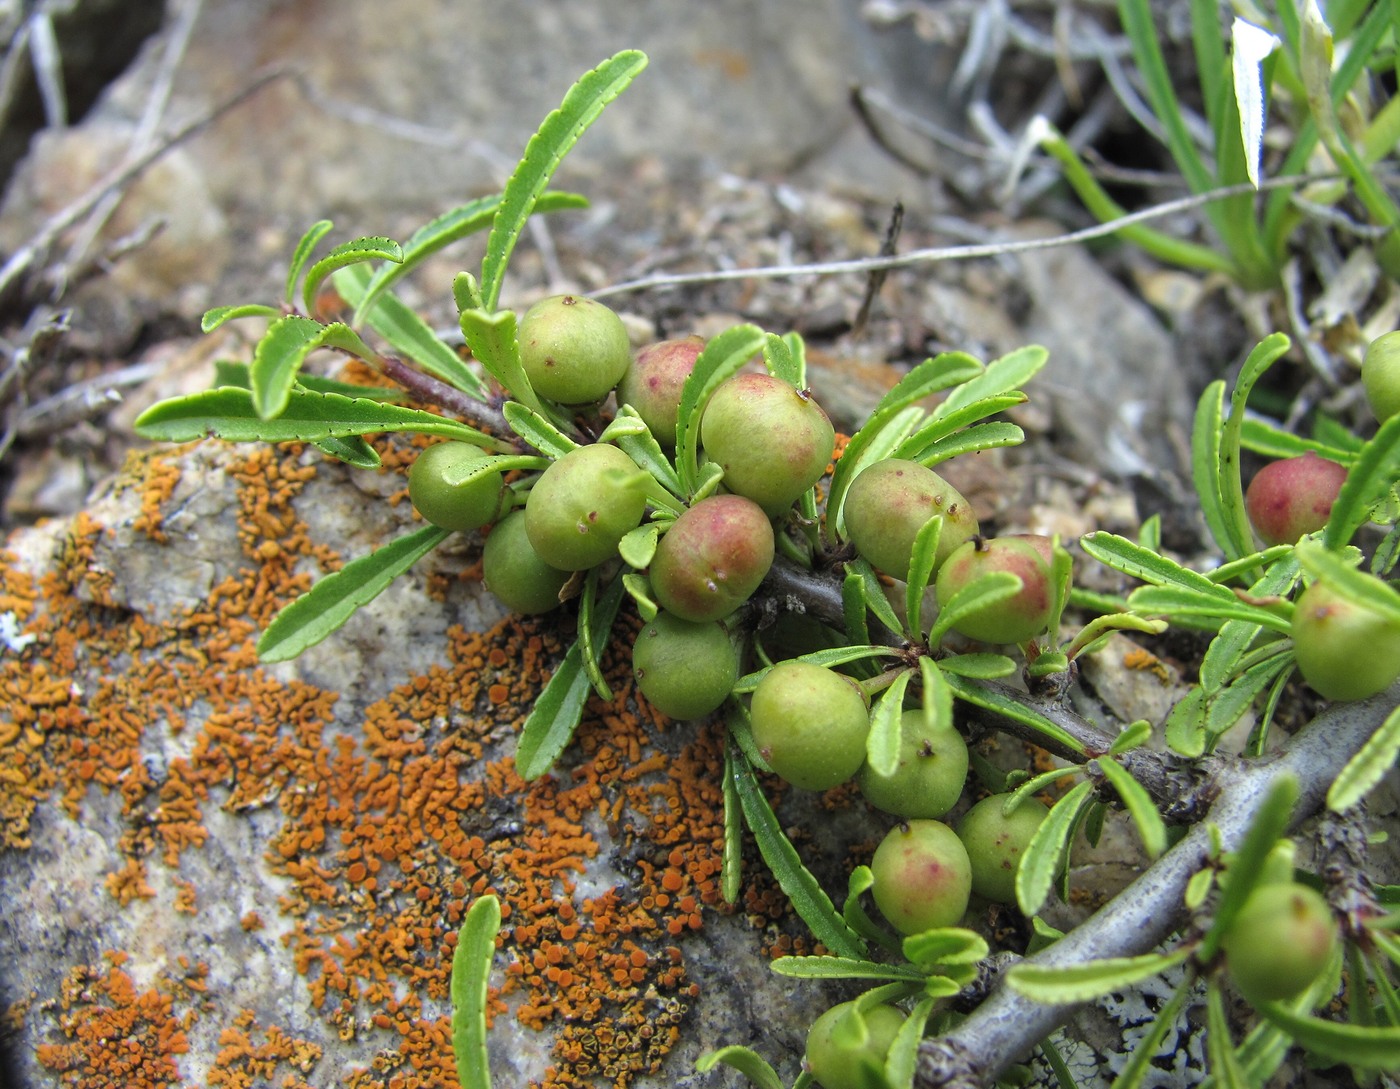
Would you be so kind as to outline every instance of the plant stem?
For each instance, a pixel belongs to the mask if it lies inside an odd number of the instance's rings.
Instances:
[[[465,393],[427,373],[410,366],[393,356],[381,355],[377,360],[384,375],[398,383],[420,400],[439,405],[449,410],[466,422],[486,432],[504,438],[513,438],[514,434],[500,411],[494,407],[470,397]]]
[[[1321,808],[1329,785],[1400,700],[1399,683],[1386,692],[1364,701],[1337,704],[1327,709],[1289,741],[1279,758],[1239,764],[1230,774],[1208,816],[1227,852],[1238,847],[1275,778],[1291,772],[1299,781],[1300,797],[1292,818],[1295,826]],[[1145,954],[1170,936],[1187,918],[1183,897],[1188,880],[1206,863],[1211,831],[1204,820],[1092,918],[1027,962],[1049,966],[1065,966],[1101,958]],[[947,1034],[923,1042],[914,1084],[919,1089],[978,1089],[991,1085],[998,1075],[1066,1020],[1073,1006],[1041,1005],[1002,986],[963,1022]]]

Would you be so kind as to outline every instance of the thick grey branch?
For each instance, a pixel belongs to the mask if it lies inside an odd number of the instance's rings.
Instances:
[[[1300,799],[1293,816],[1295,825],[1321,808],[1331,781],[1400,701],[1399,684],[1372,699],[1330,707],[1292,738],[1278,758],[1239,764],[1207,817],[1218,828],[1225,850],[1239,846],[1272,782],[1290,772],[1300,781]],[[1183,897],[1188,880],[1205,863],[1209,844],[1208,825],[1201,823],[1098,913],[1048,949],[1027,961],[1048,966],[1077,964],[1092,959],[1138,955],[1150,951],[1180,927],[1186,919]],[[1003,985],[951,1033],[923,1043],[915,1083],[918,1089],[973,1089],[986,1086],[1063,1022],[1072,1007],[1037,1004]]]

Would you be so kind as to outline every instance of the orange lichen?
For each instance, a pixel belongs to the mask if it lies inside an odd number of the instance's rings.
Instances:
[[[122,606],[100,558],[108,527],[87,516],[74,520],[55,570],[35,582],[10,558],[0,569],[0,601],[36,640],[21,652],[0,657],[0,843],[26,847],[35,806],[49,801],[81,821],[93,790],[115,795],[121,806],[120,865],[106,877],[110,893],[123,903],[152,895],[149,864],[169,868],[180,906],[208,905],[210,893],[179,873],[183,857],[206,846],[205,812],[218,805],[229,820],[258,809],[278,816],[264,866],[287,882],[279,931],[319,1016],[345,1039],[364,1039],[365,1066],[347,1085],[415,1088],[455,1083],[445,1007],[455,932],[474,897],[498,894],[506,920],[493,979],[492,1011],[553,1034],[553,1063],[540,1084],[564,1087],[608,1079],[618,1087],[661,1065],[694,998],[683,942],[720,901],[722,731],[655,720],[634,693],[625,629],[603,660],[614,699],[593,698],[558,773],[525,783],[513,765],[514,735],[568,642],[558,620],[509,618],[485,633],[452,628],[432,663],[365,708],[343,708],[336,693],[274,677],[258,667],[253,643],[279,609],[343,558],[313,540],[296,504],[317,473],[318,454],[291,444],[216,455],[207,447],[185,457],[219,457],[236,489],[241,567],[220,577],[203,602],[162,623]],[[101,979],[82,969],[93,1002],[70,1001],[47,1031],[68,1041],[44,1043],[43,1060],[73,1085],[97,1085],[115,1060],[96,1041],[119,1039],[147,1082],[178,1082],[183,1035],[166,990],[140,992],[115,964]],[[220,1031],[219,1085],[285,1084],[326,1083],[316,1048],[240,1011]],[[172,459],[146,458],[132,463],[143,479],[141,529],[152,543],[164,541],[161,515],[182,487]],[[590,828],[605,824],[624,885],[582,896],[578,882],[604,848]],[[787,912],[785,897],[760,881],[763,902],[743,905],[768,928]],[[141,753],[163,734],[182,734],[179,756],[148,766]],[[652,740],[659,731],[684,731],[659,754]],[[388,472],[411,460],[382,445]],[[81,661],[84,676],[103,675],[83,693],[74,685]],[[250,912],[241,923],[250,932],[264,924]]]

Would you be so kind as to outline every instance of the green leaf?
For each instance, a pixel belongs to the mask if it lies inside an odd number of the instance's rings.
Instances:
[[[517,744],[516,765],[518,774],[528,782],[548,772],[569,743],[581,719],[592,684],[584,665],[581,638],[573,644],[539,696],[524,724]],[[601,645],[613,623],[624,591],[621,579],[612,582],[592,611],[590,629],[593,645]]]
[[[1019,390],[1013,392],[985,398],[967,404],[956,410],[939,415],[931,414],[930,420],[901,442],[893,453],[893,457],[919,461],[922,454],[934,444],[964,427],[995,413],[1026,402],[1029,398]],[[967,388],[963,385],[957,392]],[[943,408],[946,401],[938,407]]]
[[[1016,699],[953,673],[944,668],[943,673],[956,697],[974,705],[1030,727],[1069,751],[1083,753],[1083,747],[1069,732]]]
[[[1018,905],[1026,916],[1033,916],[1039,912],[1064,864],[1069,851],[1069,841],[1082,811],[1091,799],[1093,783],[1086,781],[1077,785],[1057,801],[1035,832],[1019,863],[1015,882]]]
[[[1127,770],[1110,757],[1106,756],[1097,761],[1098,766],[1129,812],[1137,828],[1138,833],[1148,857],[1155,860],[1164,852],[1167,846],[1167,833],[1160,814],[1146,791]]]
[[[684,489],[674,468],[654,436],[632,406],[624,404],[619,409],[613,422],[624,421],[641,424],[640,430],[618,435],[614,443],[642,469],[650,474],[674,496],[684,497]]]
[[[1150,953],[1137,956],[1094,960],[1076,964],[1041,965],[1026,961],[1016,965],[1007,972],[1006,983],[1012,990],[1034,1001],[1050,1004],[1072,1004],[1084,1002],[1127,989],[1184,962],[1192,953],[1188,947],[1172,953]]]
[[[929,656],[920,656],[919,667],[922,689],[922,720],[925,731],[931,733],[954,727],[952,691],[945,679],[938,664]]]
[[[381,265],[367,281],[364,295],[359,301],[349,300],[356,308],[351,324],[358,326],[363,321],[382,293],[396,281],[420,265],[430,256],[452,243],[491,225],[500,204],[501,194],[476,199],[445,212],[417,230],[403,246],[403,256],[400,262]],[[581,195],[567,192],[547,191],[540,195],[531,214],[539,214],[562,210],[587,208],[590,202]]]
[[[1200,757],[1206,750],[1206,720],[1207,704],[1205,691],[1197,687],[1192,689],[1173,706],[1167,717],[1164,734],[1168,747],[1180,755],[1192,758]]]
[[[1016,349],[985,365],[982,373],[959,384],[930,414],[931,419],[941,420],[948,419],[972,405],[1017,391],[1042,370],[1048,359],[1048,349],[1038,345],[1028,345]]]
[[[864,585],[864,581],[860,574],[848,569],[842,583],[843,624],[847,641],[856,644],[868,644],[870,641]]]
[[[1139,747],[1148,742],[1151,738],[1153,731],[1152,723],[1148,720],[1142,719],[1134,722],[1123,729],[1115,739],[1109,750],[1109,755],[1117,755]]]
[[[864,659],[891,656],[894,652],[892,647],[878,645],[842,646],[805,653],[789,660],[812,664],[828,668]],[[732,692],[739,694],[753,691],[771,667],[766,666],[739,678]]]
[[[918,1002],[914,1009],[898,1030],[886,1058],[885,1075],[891,1089],[912,1089],[915,1072],[918,1064],[919,1049],[928,1020],[936,1006],[937,1000],[932,997],[925,997]]]
[[[995,680],[1009,676],[1016,672],[1017,666],[1014,660],[1004,655],[988,653],[965,653],[946,657],[938,660],[937,666],[945,674],[952,674],[970,679]]]
[[[1200,682],[1208,694],[1215,694],[1237,672],[1245,657],[1256,644],[1263,629],[1261,625],[1246,620],[1231,620],[1223,624],[1217,636],[1213,639],[1202,660],[1199,672]],[[1270,566],[1262,577],[1249,588],[1249,596],[1253,599],[1287,595],[1296,583],[1300,567],[1291,548],[1281,559]]]
[[[1164,616],[1170,619],[1199,618],[1225,621],[1234,619],[1257,625],[1285,634],[1291,630],[1291,610],[1280,604],[1280,612],[1286,611],[1289,615],[1282,615],[1266,607],[1247,603],[1223,587],[1214,587],[1210,593],[1174,586],[1148,586],[1139,588],[1130,594],[1128,600],[1130,607],[1139,613]]]
[[[477,899],[470,908],[459,931],[451,968],[452,1038],[458,1081],[463,1089],[490,1089],[491,1083],[486,1042],[487,1027],[486,1020],[489,975],[501,922],[500,906],[495,896],[488,894]]]
[[[846,581],[849,585],[851,578],[856,578],[865,607],[891,632],[900,632],[902,625],[886,596],[878,575],[868,561],[857,557],[846,564],[847,577]]]
[[[510,396],[536,412],[543,414],[545,410],[521,364],[515,312],[508,310],[492,312],[482,309],[464,309],[459,312],[459,324],[466,342],[473,356]]]
[[[560,458],[578,448],[579,444],[567,436],[543,416],[517,401],[506,401],[502,407],[502,412],[512,430],[531,446],[549,457]]]
[[[279,308],[261,304],[245,304],[218,307],[207,310],[203,315],[201,321],[201,330],[206,334],[212,332],[229,321],[247,317],[279,317],[283,313]]]
[[[1375,435],[1363,446],[1350,470],[1330,513],[1321,542],[1330,550],[1337,551],[1350,542],[1358,529],[1367,522],[1375,505],[1393,488],[1400,477],[1400,413],[1382,423]]]
[[[942,514],[934,514],[917,531],[912,548],[906,585],[906,603],[907,633],[915,643],[921,639],[923,630],[922,617],[924,596],[934,569],[941,533],[945,520]]]
[[[870,730],[867,739],[867,762],[875,773],[882,776],[892,775],[899,763],[904,695],[914,672],[910,668],[899,672],[889,687],[880,696],[873,707]]]
[[[320,220],[312,225],[298,242],[289,265],[284,297],[288,308],[293,305],[296,293],[296,285],[317,244],[334,227],[330,220]]]
[[[382,462],[377,451],[360,435],[343,438],[329,438],[318,441],[314,444],[326,455],[357,468],[368,469],[377,469]]]
[[[1242,842],[1232,858],[1228,870],[1229,880],[1225,884],[1211,925],[1203,937],[1199,952],[1201,962],[1206,963],[1215,955],[1221,941],[1266,869],[1269,856],[1275,845],[1285,833],[1300,790],[1297,778],[1291,774],[1283,774],[1274,779],[1260,804]]]
[[[1206,1046],[1209,1065],[1215,1084],[1220,1089],[1253,1089],[1236,1052],[1228,1021],[1223,1006],[1221,985],[1213,980],[1208,988],[1207,1002]]]
[[[766,344],[766,334],[754,325],[740,324],[722,332],[710,340],[696,358],[692,371],[684,383],[679,405],[675,463],[683,487],[694,494],[699,482],[698,451],[701,414],[715,388],[739,371]]]
[[[767,333],[763,349],[763,356],[766,369],[771,376],[799,390],[804,388],[805,375],[786,340],[775,333]]]
[[[865,424],[850,439],[834,470],[827,502],[828,518],[835,517],[838,530],[843,527],[842,512],[844,496],[854,476],[865,464],[864,457],[882,430],[899,418],[906,408],[935,392],[970,381],[985,372],[984,365],[966,353],[953,352],[940,354],[914,367],[881,399]]]
[[[1024,432],[1019,426],[1004,422],[994,422],[974,425],[927,447],[915,460],[926,467],[932,468],[943,462],[960,455],[1019,445],[1025,440]]]
[[[625,590],[637,606],[639,614],[644,622],[649,622],[655,618],[659,611],[657,604],[652,598],[650,585],[647,576],[634,572],[623,572],[622,579]]]
[[[659,526],[655,523],[648,523],[637,527],[623,536],[619,544],[619,553],[624,562],[639,570],[647,567],[654,555],[659,537]]]
[[[403,259],[403,251],[397,242],[388,237],[361,237],[335,247],[329,253],[310,268],[303,283],[302,296],[305,311],[310,314],[315,312],[316,293],[324,279],[338,269],[377,259],[399,262]]]
[[[722,1062],[747,1078],[749,1082],[760,1089],[784,1089],[782,1082],[769,1063],[749,1048],[737,1045],[730,1045],[705,1053],[696,1060],[696,1070],[700,1073],[706,1073]]]
[[[1312,452],[1348,467],[1356,461],[1356,452],[1318,441],[1306,439],[1273,426],[1260,418],[1249,416],[1242,421],[1241,446],[1270,459],[1280,459],[1293,457]]]
[[[1356,805],[1386,776],[1400,755],[1400,707],[1396,707],[1383,723],[1344,767],[1329,789],[1326,800],[1328,808],[1336,813],[1342,813]]]
[[[1287,351],[1292,341],[1283,333],[1274,333],[1260,341],[1246,359],[1232,391],[1230,415],[1221,432],[1217,451],[1218,461],[1215,471],[1215,487],[1229,547],[1221,542],[1228,559],[1237,559],[1253,551],[1253,535],[1244,505],[1240,460],[1241,433],[1248,398],[1258,380],[1271,365]],[[1237,260],[1242,255],[1236,251]]]
[[[1020,577],[1008,571],[995,571],[980,575],[954,593],[947,601],[942,603],[937,619],[929,634],[929,645],[936,645],[950,629],[956,628],[959,621],[970,615],[1014,596],[1021,590],[1022,584]]]
[[[770,965],[775,974],[793,978],[818,979],[869,979],[923,981],[924,974],[909,966],[877,963],[866,960],[832,956],[785,956],[775,959]]]
[[[1115,570],[1155,586],[1175,586],[1205,594],[1220,597],[1230,592],[1202,575],[1121,536],[1103,531],[1097,531],[1081,538],[1081,546],[1089,555]]]
[[[445,342],[410,308],[391,292],[383,292],[368,313],[368,324],[398,353],[425,371],[477,400],[486,401],[490,391],[453,348]],[[362,264],[336,270],[333,280],[339,292],[352,305],[362,304],[369,281],[370,271]]]
[[[724,756],[722,792],[724,832],[721,866],[721,896],[726,904],[737,904],[742,890],[742,839],[743,817],[735,783],[732,752],[731,747],[726,745],[724,749]]]
[[[322,578],[307,591],[282,609],[263,633],[257,644],[258,659],[265,663],[290,660],[320,642],[343,625],[358,608],[372,600],[395,579],[444,540],[450,532],[428,524],[392,542]]]
[[[847,895],[842,907],[842,917],[852,930],[868,941],[874,942],[894,952],[899,952],[899,944],[891,935],[873,922],[861,902],[861,896],[873,886],[873,874],[869,866],[859,865],[853,868],[848,878]]]
[[[230,441],[318,441],[329,438],[399,431],[439,435],[491,449],[506,449],[505,444],[467,426],[429,412],[378,402],[367,398],[353,398],[301,389],[291,389],[286,409],[274,419],[264,419],[255,411],[251,391],[225,387],[158,403],[142,413],[134,425],[139,434],[150,440],[180,442],[216,437]]]
[[[862,961],[866,955],[865,941],[847,925],[817,881],[803,865],[794,847],[783,833],[771,808],[759,788],[751,767],[741,752],[735,751],[732,761],[734,783],[745,818],[763,858],[797,913],[817,938],[836,956]]]
[[[945,927],[932,929],[906,937],[902,944],[902,952],[906,959],[919,968],[922,973],[930,975],[935,967],[943,965],[966,965],[978,963],[989,955],[990,950],[985,938],[973,931],[959,927]]]
[[[580,608],[578,626],[579,638],[578,643],[584,668],[595,693],[605,702],[613,699],[613,694],[603,674],[600,659],[611,628],[611,620],[606,627],[599,626],[594,616],[597,596],[598,568],[594,568],[586,574],[580,600]],[[615,597],[620,603],[620,592]],[[613,606],[614,614],[617,606],[616,601]],[[613,583],[613,590],[619,584]]]
[[[487,311],[495,310],[509,258],[525,224],[562,159],[609,103],[619,95],[647,65],[647,55],[635,49],[619,52],[582,76],[566,93],[559,107],[546,116],[537,132],[531,137],[515,170],[507,182],[491,227],[482,268],[481,293]]]
[[[257,346],[249,372],[254,402],[260,417],[266,420],[279,416],[286,408],[289,394],[306,357],[317,348],[326,347],[339,349],[371,362],[377,357],[350,328],[342,323],[323,324],[310,318],[291,315],[272,322]]]
[[[1038,793],[1059,780],[1082,773],[1082,769],[1075,767],[1062,767],[1050,769],[1030,777],[1010,791],[1002,806],[1003,815],[1008,816],[1027,798]],[[1014,781],[1013,777],[1008,779],[1008,786]]]
[[[1223,430],[1223,412],[1226,384],[1222,379],[1208,384],[1198,400],[1192,434],[1192,474],[1203,516],[1212,538],[1228,559],[1236,559],[1241,554],[1232,530],[1232,522],[1227,514],[1222,496],[1219,476],[1221,460],[1221,434]]]
[[[1400,1027],[1372,1027],[1336,1022],[1297,1012],[1279,1002],[1262,1002],[1256,1008],[1263,1017],[1289,1034],[1297,1044],[1316,1054],[1335,1061],[1359,1067],[1377,1069],[1393,1069],[1400,1065]]]
[[[1338,595],[1351,602],[1383,617],[1388,625],[1400,627],[1400,594],[1386,581],[1359,570],[1336,553],[1327,550],[1314,541],[1301,541],[1296,548],[1296,555],[1304,571],[1314,579],[1326,582]]]
[[[405,398],[404,390],[393,387],[371,387],[303,373],[298,376],[298,385],[317,393],[334,393],[353,398],[366,398],[383,402],[402,402]],[[251,379],[248,364],[226,360],[220,360],[215,362],[215,376],[213,387],[231,386],[251,390]]]

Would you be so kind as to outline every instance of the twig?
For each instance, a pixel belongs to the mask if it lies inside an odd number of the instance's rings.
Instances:
[[[1400,701],[1399,684],[1368,700],[1331,706],[1289,741],[1279,759],[1241,764],[1204,821],[1095,915],[1027,963],[1045,966],[1067,966],[1095,959],[1139,955],[1156,947],[1181,926],[1186,916],[1183,898],[1188,880],[1205,864],[1214,826],[1224,851],[1237,849],[1274,780],[1285,774],[1297,776],[1301,795],[1293,815],[1294,826],[1320,809],[1332,780]],[[1074,1006],[1038,1004],[1003,985],[950,1033],[923,1042],[915,1082],[917,1089],[981,1089],[1067,1020]]]
[[[289,75],[286,69],[275,69],[255,77],[249,84],[178,128],[156,145],[117,168],[78,199],[51,217],[30,240],[16,250],[0,269],[0,298],[4,297],[14,285],[49,249],[59,237],[86,215],[111,193],[120,190],[166,153],[243,102],[268,84]]]
[[[513,434],[502,413],[494,407],[470,397],[440,379],[410,366],[393,356],[382,355],[376,360],[385,376],[398,383],[420,400],[439,405],[451,411],[468,423],[499,437],[507,437]]]
[[[887,278],[889,270],[876,270],[869,273],[864,294],[852,326],[851,335],[857,337],[864,331],[874,302]],[[891,256],[895,254],[904,219],[904,205],[900,202],[896,202],[892,210],[886,233],[879,251],[881,256]]]

